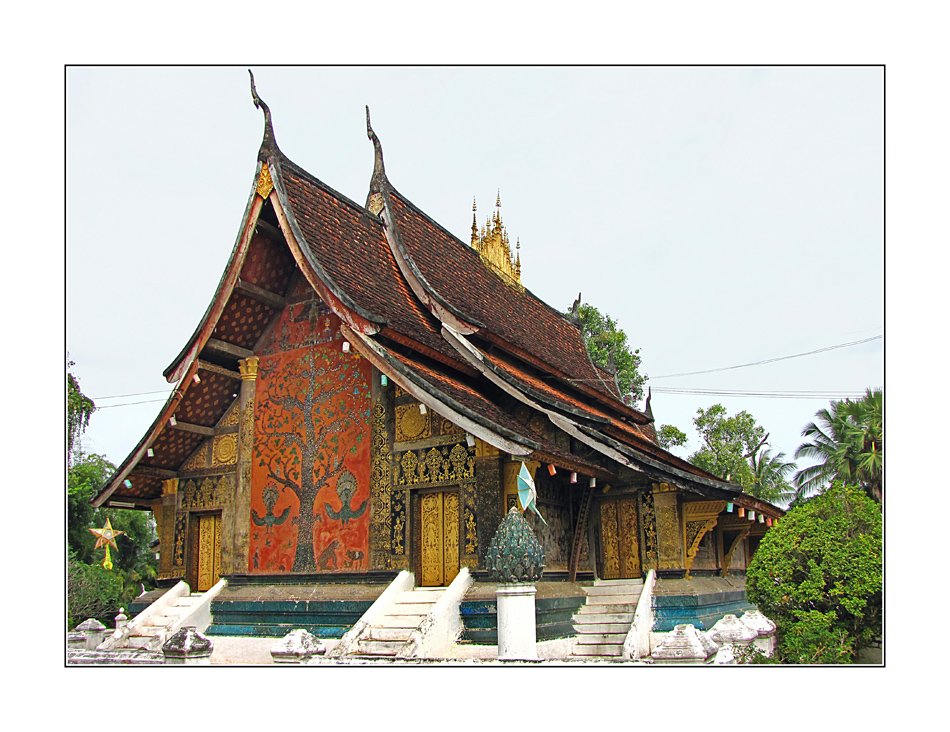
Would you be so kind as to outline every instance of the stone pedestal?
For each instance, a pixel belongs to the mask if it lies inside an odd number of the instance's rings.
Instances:
[[[654,663],[661,664],[704,664],[718,652],[718,646],[703,633],[692,625],[683,624],[676,627],[651,654]]]
[[[496,589],[497,607],[498,660],[537,660],[535,601],[536,589],[533,584],[502,584]]]
[[[324,654],[326,650],[321,640],[316,637],[305,629],[295,629],[289,633],[277,644],[271,650],[271,656],[274,663],[287,664],[298,664],[305,663],[315,656]]]
[[[168,639],[162,647],[162,651],[167,665],[210,665],[210,660],[213,649],[213,644],[208,638],[198,632],[194,626],[187,626],[182,628]]]
[[[84,638],[84,650],[94,650],[104,641],[107,630],[105,625],[93,618],[89,618],[75,628],[76,631],[83,634]]]
[[[771,656],[775,648],[775,640],[776,626],[774,622],[769,619],[757,609],[745,613],[741,616],[740,621],[752,630],[756,632],[757,636],[753,642],[753,646],[768,656]]]

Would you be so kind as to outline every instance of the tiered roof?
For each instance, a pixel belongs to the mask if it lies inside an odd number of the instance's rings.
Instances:
[[[381,372],[447,419],[509,454],[553,464],[588,475],[609,478],[633,471],[702,495],[734,499],[741,491],[656,446],[651,416],[624,404],[611,376],[591,363],[579,327],[483,260],[478,250],[452,235],[390,184],[384,168],[381,144],[372,129],[367,108],[367,132],[376,152],[366,207],[353,202],[289,160],[276,145],[269,108],[257,96],[252,77],[252,95],[265,116],[265,131],[252,190],[235,247],[210,306],[186,346],[164,373],[177,387],[148,432],[96,499],[97,506],[112,498],[145,502],[161,496],[161,480],[174,476],[203,440],[216,431],[239,391],[237,361],[253,354],[303,278],[342,321],[344,337]],[[557,430],[533,430],[513,415],[521,408],[554,424]],[[597,457],[583,459],[549,435],[564,432]]]

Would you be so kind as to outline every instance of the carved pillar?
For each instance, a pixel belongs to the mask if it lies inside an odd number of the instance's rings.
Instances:
[[[394,543],[393,539],[394,523],[392,474],[392,437],[390,429],[392,421],[392,403],[388,386],[382,386],[379,372],[374,369],[372,385],[371,462],[370,495],[371,517],[369,541],[370,565],[373,569],[391,569],[393,565]]]
[[[683,571],[685,565],[677,489],[667,483],[653,484],[653,499],[657,536],[657,569],[658,573]]]
[[[231,555],[231,566],[222,567],[224,574],[248,572],[249,568],[249,546],[252,454],[254,439],[254,412],[257,372],[259,357],[250,357],[239,361],[242,382],[239,397],[239,424],[235,488],[232,504],[233,521],[230,533],[230,544],[233,548]]]
[[[160,542],[159,579],[172,578],[172,571],[174,554],[176,510],[178,479],[174,478],[162,481],[162,493],[160,506],[156,506],[154,510]]]
[[[726,501],[701,501],[682,504],[685,532],[684,538],[686,578],[690,578],[690,570],[703,536],[715,527],[718,521],[719,514],[725,507]]]
[[[476,529],[478,566],[483,567],[485,553],[503,517],[502,506],[503,496],[501,455],[498,449],[479,439],[475,439],[475,483]]]

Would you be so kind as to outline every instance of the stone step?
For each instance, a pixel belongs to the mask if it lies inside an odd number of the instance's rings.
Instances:
[[[618,657],[622,655],[622,644],[618,645],[614,644],[610,645],[606,644],[598,645],[575,645],[572,655],[577,656],[584,656],[589,657],[593,656],[602,657]]]
[[[425,617],[424,615],[386,615],[378,620],[372,627],[391,628],[389,629],[401,628],[416,629]]]
[[[393,616],[400,615],[417,615],[426,616],[432,609],[434,603],[396,603],[388,614]]]
[[[416,627],[408,628],[403,628],[397,627],[393,628],[374,626],[367,630],[366,634],[362,640],[371,641],[388,641],[392,642],[396,641],[405,642],[409,639]]]
[[[642,580],[635,580],[628,583],[603,585],[596,585],[592,587],[586,587],[585,592],[589,597],[616,594],[639,593],[643,585]]]
[[[595,605],[588,604],[584,606],[578,611],[578,615],[596,615],[625,613],[635,613],[637,607],[637,603],[632,603],[599,604]]]
[[[176,623],[180,619],[180,615],[159,615],[149,618],[148,620],[142,627],[143,629],[151,626],[157,628],[167,628]]]
[[[636,578],[634,579],[617,579],[611,580],[599,579],[595,579],[593,587],[633,585],[643,585],[643,578]]]
[[[614,613],[583,613],[583,610],[572,618],[575,626],[588,624],[611,623],[624,623],[629,627],[633,620],[634,612]]]
[[[382,656],[394,656],[404,645],[404,641],[388,641],[360,640],[357,644],[356,653],[361,655]]]
[[[575,631],[578,636],[582,634],[607,633],[615,633],[626,634],[630,627],[630,623],[592,623],[588,624],[575,624]]]
[[[579,634],[575,636],[576,643],[580,645],[598,645],[602,644],[615,645],[622,645],[626,638],[626,633],[597,633],[595,634]]]
[[[615,594],[600,596],[591,596],[587,598],[586,606],[600,605],[632,604],[636,605],[640,597],[640,593],[634,594]]]
[[[164,640],[161,636],[151,635],[131,635],[127,638],[126,643],[127,647],[132,648],[139,648],[144,647],[153,642],[156,637]]]

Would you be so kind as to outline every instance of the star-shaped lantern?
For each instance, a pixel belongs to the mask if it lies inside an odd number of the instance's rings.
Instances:
[[[111,526],[111,520],[107,519],[105,526],[100,529],[89,529],[97,538],[95,549],[105,546],[105,557],[103,563],[103,567],[110,571],[113,567],[110,554],[110,547],[118,548],[114,539],[119,535],[126,532],[114,530]]]

